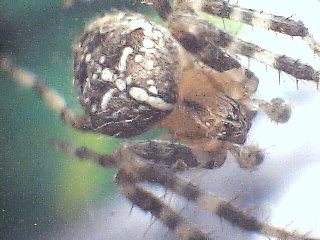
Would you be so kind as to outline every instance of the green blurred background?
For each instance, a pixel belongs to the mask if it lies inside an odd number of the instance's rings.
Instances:
[[[59,228],[75,219],[85,217],[88,213],[88,206],[111,205],[116,200],[112,198],[116,190],[115,185],[111,184],[115,170],[106,170],[89,163],[81,162],[75,160],[58,152],[48,144],[48,139],[53,138],[60,139],[78,145],[86,145],[101,152],[109,153],[121,142],[108,137],[99,135],[79,133],[65,126],[55,114],[47,108],[31,90],[19,86],[6,74],[0,71],[0,177],[1,181],[0,194],[0,239],[40,239],[49,232],[59,231]],[[66,98],[67,103],[74,109],[81,109],[72,91],[72,57],[71,46],[83,27],[85,23],[111,9],[128,9],[142,12],[151,9],[131,1],[106,1],[86,2],[77,4],[71,8],[65,10],[63,0],[0,0],[0,41],[1,53],[10,55],[17,64],[33,72],[46,81]]]

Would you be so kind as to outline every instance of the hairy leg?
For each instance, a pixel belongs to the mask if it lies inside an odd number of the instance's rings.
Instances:
[[[84,114],[84,116],[75,116],[74,112],[69,108],[68,108],[64,99],[59,93],[51,89],[47,86],[46,82],[40,79],[32,73],[22,68],[15,65],[9,58],[0,56],[0,69],[12,75],[13,79],[23,86],[33,88],[36,93],[38,93],[41,100],[45,101],[51,109],[59,115],[66,124],[71,126],[74,128],[87,131],[91,129],[91,124]]]

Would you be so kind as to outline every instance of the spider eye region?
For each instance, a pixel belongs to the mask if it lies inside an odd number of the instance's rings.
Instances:
[[[90,119],[94,131],[109,135],[120,137],[132,137],[140,134],[157,122],[166,117],[172,110],[177,100],[177,80],[181,75],[181,68],[179,64],[177,43],[166,29],[149,21],[139,14],[118,12],[113,14],[107,14],[103,17],[97,19],[88,25],[74,46],[74,84],[78,91],[80,102]]]

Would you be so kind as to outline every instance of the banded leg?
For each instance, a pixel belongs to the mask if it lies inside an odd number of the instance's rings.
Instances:
[[[165,187],[170,189],[177,194],[193,202],[205,209],[216,214],[227,221],[241,229],[258,233],[270,238],[271,237],[278,239],[303,240],[317,240],[320,238],[313,238],[287,231],[283,229],[272,226],[262,222],[253,217],[248,215],[243,211],[234,206],[228,201],[223,200],[211,193],[203,191],[198,187],[189,182],[182,177],[176,174],[169,169],[162,166],[157,166],[138,158],[136,158],[130,152],[122,152],[123,159],[127,159],[132,165],[126,167],[124,166],[126,173],[133,177],[135,181],[144,181],[152,183],[157,183]]]
[[[68,108],[64,99],[61,95],[54,90],[50,89],[47,85],[43,80],[37,78],[34,74],[15,65],[9,58],[0,56],[0,69],[12,75],[13,79],[23,86],[26,87],[33,88],[35,92],[39,94],[40,98],[45,101],[52,110],[61,116],[62,120],[68,125],[72,126],[74,128],[82,130],[89,130],[92,128],[90,123],[88,119],[84,116],[75,116],[72,110]]]
[[[185,240],[192,240],[196,239],[203,240],[207,240],[214,239],[199,229],[193,224],[187,221],[175,211],[168,206],[151,192],[144,189],[137,185],[134,181],[130,174],[126,174],[125,172],[120,170],[117,176],[117,182],[123,195],[127,197],[132,203],[145,211],[150,213],[168,227],[168,229],[176,235],[178,239]]]
[[[98,153],[89,149],[86,147],[75,147],[71,145],[56,139],[51,139],[49,143],[57,149],[57,150],[62,152],[68,155],[78,158],[82,160],[88,160],[93,162],[106,168],[117,167],[117,159],[116,159],[111,155]]]
[[[208,65],[221,72],[223,72],[232,68],[239,68],[239,66],[232,58],[226,59],[219,47],[223,48],[229,53],[234,54],[238,54],[252,58],[274,68],[287,73],[298,79],[310,80],[318,82],[320,79],[320,71],[316,71],[309,65],[301,63],[297,60],[291,58],[285,55],[278,55],[273,53],[254,44],[246,42],[216,28],[216,27],[200,17],[196,15],[196,12],[184,10],[176,10],[171,16],[169,20],[169,26],[174,35],[183,45],[186,49],[200,56],[200,59]],[[216,63],[220,63],[225,68],[218,68]],[[216,59],[213,57],[219,53]],[[193,45],[190,44],[191,41]]]
[[[219,17],[229,19],[253,26],[256,26],[291,36],[299,36],[303,38],[314,52],[316,55],[320,56],[320,43],[316,41],[312,35],[304,25],[301,21],[296,21],[289,18],[291,17],[286,17],[274,15],[251,9],[244,8],[234,5],[229,4],[225,1],[221,0],[201,0],[197,1],[187,0],[178,0],[176,5],[181,7],[190,7],[198,11],[202,11]]]
[[[169,26],[175,38],[180,41],[187,50],[193,53],[203,62],[213,69],[211,72],[205,69],[202,75],[212,75],[211,87],[222,90],[226,95],[242,102],[250,108],[257,110],[259,109],[265,112],[271,120],[280,123],[284,123],[289,120],[291,113],[291,109],[283,100],[278,98],[274,99],[269,103],[261,100],[249,100],[251,96],[255,93],[258,83],[257,77],[250,71],[242,67],[238,61],[219,48],[220,46],[225,47],[232,43],[232,36],[216,29],[213,25],[202,19],[194,15],[195,13],[183,10],[178,10],[173,12],[169,19]],[[270,56],[264,55],[267,51],[253,44],[247,43],[240,40],[242,48],[235,50],[244,55],[252,55],[254,51],[257,59],[271,65],[276,68],[284,71],[299,78],[319,81],[320,74],[311,67],[285,56],[277,56],[271,53]],[[209,95],[208,93],[200,95],[211,97],[214,93],[216,89],[211,89]],[[200,81],[199,77],[195,77],[197,85]],[[209,92],[210,85],[205,89]],[[191,89],[198,89],[194,85]],[[259,51],[255,53],[254,49]],[[200,91],[204,91],[203,87]]]
[[[166,15],[168,19],[168,24],[172,34],[182,45],[185,49],[196,56],[204,63],[212,68],[218,72],[223,73],[236,69],[238,74],[238,78],[242,80],[251,94],[256,90],[258,80],[254,74],[254,73],[247,69],[243,68],[239,62],[234,58],[221,49],[217,46],[211,42],[206,41],[206,39],[201,39],[199,41],[198,37],[194,35],[191,28],[183,26],[188,24],[182,22],[185,20],[179,14],[183,12],[190,16],[192,18],[193,14],[189,12],[185,12],[186,9],[182,9],[182,11],[176,9],[172,10],[164,11],[161,6],[169,4],[168,0],[144,0],[141,2],[147,3],[153,6],[160,16]],[[190,22],[192,27],[196,25],[194,22]],[[179,26],[181,25],[184,27]]]
[[[141,181],[137,178],[138,172],[135,173],[135,158],[131,158],[133,162],[128,162],[127,154],[138,157],[138,155],[133,154],[132,150],[137,154],[141,154],[149,157],[153,154],[159,153],[158,158],[153,158],[159,163],[155,163],[155,165],[160,165],[166,169],[170,166],[175,167],[176,164],[170,159],[164,159],[165,152],[161,152],[161,145],[164,148],[169,147],[173,152],[169,155],[176,159],[184,155],[186,164],[190,163],[191,165],[195,164],[193,155],[189,155],[185,153],[186,147],[179,144],[170,144],[168,141],[167,144],[159,144],[161,142],[155,141],[146,141],[130,146],[131,147],[125,146],[113,155],[103,154],[97,153],[85,147],[74,147],[58,140],[50,140],[51,144],[55,146],[60,151],[84,160],[90,160],[106,168],[120,166],[120,169],[116,178],[116,183],[119,184],[121,193],[133,203],[143,210],[150,213],[168,227],[169,230],[175,233],[178,239],[187,240],[192,240],[196,239],[203,240],[208,240],[213,239],[206,233],[199,229],[193,224],[189,222],[168,206],[158,197],[157,197],[151,192],[144,189],[137,184]],[[154,151],[151,154],[150,150]]]
[[[202,239],[211,239],[205,238],[206,234],[195,228],[159,200],[159,199],[137,185],[139,182],[146,182],[154,184],[158,184],[169,189],[188,200],[194,202],[201,207],[215,214],[241,229],[258,233],[268,237],[272,237],[277,239],[298,240],[319,240],[319,238],[312,238],[269,225],[260,221],[234,206],[228,201],[224,200],[209,192],[204,191],[173,171],[173,170],[162,164],[151,163],[150,160],[135,154],[137,148],[140,153],[142,147],[138,144],[126,145],[121,148],[113,155],[99,155],[98,153],[92,154],[78,154],[78,157],[85,159],[94,156],[93,160],[104,166],[104,163],[98,159],[113,159],[111,162],[115,161],[120,168],[118,178],[118,182],[124,195],[125,195],[135,204],[145,210],[150,212],[159,219],[177,234],[182,239],[190,239],[195,234]],[[64,147],[61,143],[56,146],[66,153],[79,152],[75,149],[71,150],[72,146]],[[181,226],[189,226],[191,230],[186,232],[181,230]],[[172,226],[180,226],[175,228]]]
[[[147,159],[151,159],[156,164],[168,167],[177,171],[185,170],[188,168],[194,168],[199,166],[199,163],[189,147],[185,145],[179,143],[159,140],[151,140],[149,141],[145,141],[137,142],[133,144],[122,147],[125,151],[132,151],[132,153],[143,158]],[[98,153],[89,149],[86,147],[75,147],[71,145],[55,139],[51,139],[50,144],[54,146],[58,150],[66,154],[79,158],[83,160],[89,160],[94,162],[102,166],[107,168],[120,166],[122,164],[122,160],[121,152],[111,155]],[[182,169],[182,165],[184,168]]]

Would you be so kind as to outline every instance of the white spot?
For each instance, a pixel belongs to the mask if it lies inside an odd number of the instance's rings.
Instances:
[[[143,52],[150,54],[154,54],[158,51],[154,48],[149,49],[142,47],[141,46],[140,51]]]
[[[134,19],[134,20],[130,22],[130,28],[132,31],[137,29],[142,28],[144,30],[144,34],[145,36],[149,36],[149,37],[153,36],[152,25],[144,19],[137,18],[139,19]]]
[[[102,55],[101,57],[100,55],[99,62],[101,64],[105,63],[106,59],[106,56]]]
[[[158,94],[158,91],[156,87],[154,86],[150,86],[148,89],[149,92],[154,94]]]
[[[118,91],[124,91],[126,88],[126,82],[120,79],[117,79],[115,83],[116,87],[120,90]]]
[[[125,47],[123,51],[119,62],[118,69],[121,73],[122,72],[126,69],[126,64],[128,56],[132,53],[133,53],[133,48],[129,47]]]
[[[102,98],[101,102],[101,106],[102,110],[105,110],[108,104],[108,103],[113,96],[113,94],[117,91],[114,87],[114,89],[110,89],[110,90],[106,92]]]
[[[143,89],[136,87],[132,87],[129,91],[130,96],[136,100],[142,102],[148,103],[151,107],[161,110],[170,110],[175,106],[172,104],[166,103],[164,100],[158,97],[149,96],[147,92]]]
[[[152,60],[148,60],[145,64],[146,69],[150,69],[148,70],[153,69],[154,63]]]
[[[139,101],[145,102],[149,96],[146,91],[140,88],[136,87],[132,87],[129,91],[130,96]]]
[[[143,58],[143,56],[139,54],[135,56],[134,61],[137,62],[141,62]]]
[[[150,85],[155,85],[155,81],[151,79],[149,80],[147,80],[147,84]]]
[[[119,99],[127,100],[128,98],[126,94],[124,93],[120,93],[118,97],[119,97]]]
[[[101,77],[104,81],[112,81],[113,75],[112,71],[108,68],[105,68],[102,70]]]
[[[140,111],[148,110],[148,107],[143,105],[139,105],[138,109],[136,109],[138,113]]]
[[[93,113],[97,111],[97,105],[95,104],[94,103],[91,107],[91,112],[93,112]]]
[[[92,74],[92,80],[94,80],[98,79],[98,75],[96,74]]]
[[[126,80],[126,84],[129,85],[131,84],[133,80],[132,77],[133,76],[129,76],[124,80]]]
[[[85,60],[87,63],[91,61],[91,54],[86,54]]]
[[[153,48],[154,46],[154,42],[152,40],[148,39],[144,39],[143,42],[143,44],[144,48],[149,49]]]

